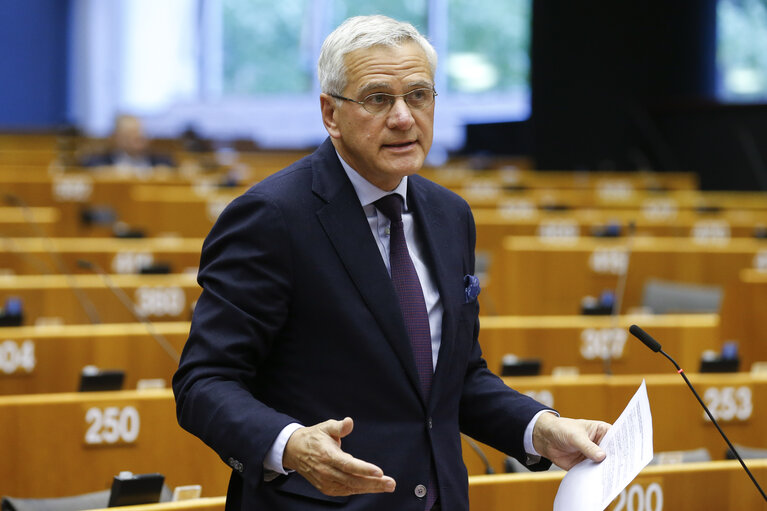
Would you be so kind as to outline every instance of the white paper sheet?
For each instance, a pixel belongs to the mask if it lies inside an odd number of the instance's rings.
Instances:
[[[639,388],[626,407],[599,444],[606,454],[606,458],[599,464],[587,459],[573,467],[564,477],[559,487],[553,506],[553,511],[603,511],[612,501],[639,473],[653,458],[652,421],[645,381],[643,380]]]

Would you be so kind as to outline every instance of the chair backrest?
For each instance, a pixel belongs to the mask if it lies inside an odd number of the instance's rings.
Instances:
[[[109,500],[110,490],[102,491],[67,497],[49,498],[36,499],[26,498],[3,497],[0,505],[2,511],[76,511],[106,508]]]
[[[657,314],[678,313],[719,313],[723,292],[721,286],[711,286],[665,281],[653,279],[648,279],[645,284],[643,290],[642,305]]]
[[[81,511],[95,509],[102,509],[107,508],[109,503],[111,490],[104,490],[95,492],[72,496],[51,498],[19,498],[4,496],[0,502],[0,511]],[[168,502],[172,500],[172,492],[167,485],[163,485],[160,502]]]
[[[661,465],[675,463],[681,463],[700,462],[711,461],[711,456],[709,452],[706,448],[699,448],[699,449],[659,452],[655,453],[649,465]]]
[[[744,446],[736,443],[734,446],[741,458],[746,459],[767,459],[767,448],[759,447],[754,447]],[[736,459],[736,457],[729,448],[725,453],[726,459]]]

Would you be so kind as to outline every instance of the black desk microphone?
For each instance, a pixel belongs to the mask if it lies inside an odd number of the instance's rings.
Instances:
[[[675,367],[695,396],[698,401],[704,409],[706,413],[728,445],[730,449],[736,457],[766,502],[767,502],[767,496],[754,477],[733,445],[723,431],[714,417],[700,397],[683,371],[673,358],[663,351],[659,342],[642,329],[636,325],[631,325],[628,331],[654,352],[659,352],[669,359]]]

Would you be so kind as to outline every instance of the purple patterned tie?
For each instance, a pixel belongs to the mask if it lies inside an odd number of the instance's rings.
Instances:
[[[390,232],[390,256],[391,276],[403,315],[406,328],[411,344],[422,389],[425,397],[428,402],[432,382],[433,370],[431,338],[428,314],[422,288],[408,251],[401,214],[403,204],[400,195],[390,194],[374,202],[375,206],[391,221]],[[438,494],[433,464],[431,460],[425,510],[430,510],[437,499]]]

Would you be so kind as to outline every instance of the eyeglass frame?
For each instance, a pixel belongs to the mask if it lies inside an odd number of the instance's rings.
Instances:
[[[336,94],[329,93],[328,95],[334,98],[347,101],[358,104],[363,107],[364,110],[372,115],[382,115],[389,112],[395,103],[396,98],[401,97],[409,109],[412,108],[410,104],[407,100],[408,96],[418,91],[428,91],[432,93],[432,103],[421,108],[414,108],[417,110],[421,110],[434,104],[435,99],[438,94],[434,88],[425,87],[421,87],[402,94],[393,94],[378,92],[369,94],[360,101]],[[377,112],[372,112],[365,107],[365,102],[370,96],[382,95],[391,98],[388,109]]]

